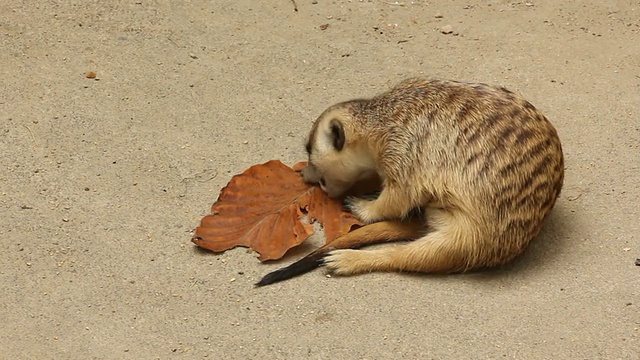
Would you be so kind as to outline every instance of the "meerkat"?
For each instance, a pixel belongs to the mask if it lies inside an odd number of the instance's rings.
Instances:
[[[345,198],[346,207],[363,223],[371,224],[346,235],[335,244],[329,244],[289,267],[265,276],[267,283],[283,280],[322,264],[336,275],[350,275],[378,271],[400,271],[424,273],[452,273],[503,265],[518,256],[537,233],[560,193],[564,176],[563,153],[557,131],[542,113],[520,95],[501,87],[437,79],[413,78],[402,82],[388,91],[369,99],[357,99],[336,104],[322,113],[313,124],[306,146],[308,165],[302,172],[303,181],[317,184],[331,197],[340,197],[357,182],[371,176],[379,176],[383,187],[376,199],[352,197]],[[367,244],[408,238],[412,241],[382,245],[372,249],[352,249]],[[420,220],[406,220],[417,208]]]

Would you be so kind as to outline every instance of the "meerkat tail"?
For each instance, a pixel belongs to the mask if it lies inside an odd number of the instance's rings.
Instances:
[[[351,249],[373,244],[393,241],[415,239],[421,237],[425,231],[425,225],[422,219],[416,218],[403,221],[393,220],[374,223],[361,227],[342,236],[316,250],[325,253],[337,249]]]
[[[419,218],[406,221],[385,221],[371,224],[357,229],[338,238],[332,242],[327,244],[288,266],[274,271],[266,275],[254,285],[259,286],[263,286],[286,280],[306,273],[320,266],[324,263],[323,259],[328,252],[337,249],[350,249],[378,243],[394,241],[414,239],[422,236],[425,230],[423,222]]]
[[[268,285],[289,279],[306,273],[313,270],[322,264],[322,259],[326,253],[322,253],[315,251],[285,267],[271,272],[266,275],[259,281],[255,285],[259,287]]]

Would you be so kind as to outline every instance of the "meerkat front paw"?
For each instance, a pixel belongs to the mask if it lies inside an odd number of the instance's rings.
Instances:
[[[380,220],[380,216],[378,216],[374,210],[375,204],[375,200],[369,200],[361,198],[353,197],[346,197],[343,204],[344,209],[350,211],[356,218],[362,222],[367,224],[375,222]]]

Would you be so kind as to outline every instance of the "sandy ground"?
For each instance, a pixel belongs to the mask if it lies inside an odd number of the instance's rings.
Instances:
[[[429,1],[297,1],[297,13],[291,1],[105,1],[3,1],[0,5],[0,228],[3,249],[0,258],[0,355],[7,359],[200,359],[464,359],[637,359],[640,352],[640,267],[633,265],[640,252],[640,4],[636,1]],[[279,263],[262,264],[241,248],[217,255],[197,249],[190,241],[192,232],[231,176],[255,164],[278,158],[290,165],[304,158],[303,142],[312,121],[328,106],[341,100],[376,94],[404,77],[426,75],[504,85],[525,95],[555,123],[564,144],[567,178],[561,198],[537,240],[517,262],[496,271],[454,276],[374,274],[348,278],[327,278],[321,271],[258,290],[251,285],[264,274],[297,258],[302,252],[290,255]],[[96,71],[97,79],[85,79],[85,71]],[[451,24],[451,35],[440,31]]]

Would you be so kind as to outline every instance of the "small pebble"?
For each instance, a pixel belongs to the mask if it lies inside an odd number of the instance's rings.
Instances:
[[[85,74],[86,78],[93,79],[95,79],[97,75],[96,72],[92,71],[87,71]]]
[[[436,13],[435,16],[435,18],[443,18],[443,15],[440,13]]]
[[[441,28],[441,32],[444,34],[449,34],[453,33],[453,27],[450,25],[446,25]]]
[[[640,266],[640,259],[636,259],[635,261],[635,265],[638,266]]]

